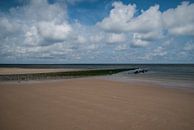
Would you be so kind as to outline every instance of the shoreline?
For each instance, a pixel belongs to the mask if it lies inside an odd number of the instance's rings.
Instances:
[[[126,84],[133,83],[150,84],[165,88],[179,89],[182,90],[189,90],[194,91],[194,87],[192,82],[180,81],[177,82],[177,80],[162,80],[146,78],[141,78],[123,77],[118,77],[117,74],[113,74],[115,75],[107,75],[85,76],[81,76],[73,77],[69,76],[67,77],[49,78],[25,80],[10,80],[0,81],[3,83],[7,84],[24,83],[33,83],[50,82],[54,82],[70,80],[85,79],[83,80],[91,79],[104,80],[109,81],[113,81],[123,83],[128,83]]]
[[[79,70],[75,71],[53,72],[44,72],[34,73],[16,74],[10,74],[0,75],[0,81],[11,81],[16,80],[14,81],[31,80],[50,79],[57,79],[59,78],[64,79],[69,78],[86,77],[92,76],[109,75],[115,74],[117,73],[131,70],[135,70],[137,68],[115,68],[111,69],[93,69]]]
[[[77,68],[29,68],[15,67],[9,68],[11,67],[1,67],[0,70],[0,75],[4,75],[15,74],[27,74],[31,73],[30,74],[39,73],[43,73],[58,72],[63,72],[74,71],[78,71],[83,70],[85,69]]]

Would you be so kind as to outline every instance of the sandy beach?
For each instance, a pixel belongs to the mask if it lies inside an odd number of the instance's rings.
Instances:
[[[128,129],[133,130],[194,130],[194,92],[187,90],[164,88],[150,83],[139,83],[133,82],[129,83],[125,83],[114,81],[110,81],[102,79],[90,78],[81,78],[79,79],[75,79],[48,81],[31,81],[18,83],[14,82],[5,83],[7,82],[0,83],[0,130],[6,130],[10,129],[19,130],[33,130],[31,129],[42,130],[44,129],[49,130],[57,129],[76,130],[124,130]]]
[[[35,69],[31,68],[11,68],[7,67],[9,68],[0,68],[0,75],[13,74],[20,74],[35,73],[41,73],[56,72],[61,72],[74,71],[83,70],[81,69],[75,69],[77,68],[73,69],[62,69],[58,68],[57,70],[56,68],[54,69],[48,68],[44,69],[46,68],[41,69],[33,68]]]

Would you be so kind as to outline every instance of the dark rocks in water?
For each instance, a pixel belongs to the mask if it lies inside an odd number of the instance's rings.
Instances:
[[[148,72],[148,70],[146,69],[138,69],[134,71],[134,74],[136,74]]]

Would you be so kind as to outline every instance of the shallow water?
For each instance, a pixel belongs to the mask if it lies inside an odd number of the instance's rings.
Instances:
[[[125,76],[129,77],[133,77],[138,78],[136,77],[147,78],[151,78],[149,79],[156,78],[160,79],[179,80],[184,80],[193,81],[194,79],[194,65],[143,65],[139,68],[148,69],[148,72],[144,73],[135,74],[132,72],[124,73]]]
[[[156,82],[164,85],[170,87],[181,87],[194,88],[194,65],[190,64],[180,65],[161,65],[155,64],[151,65],[136,65],[140,68],[146,69],[149,71],[145,73],[134,74],[134,71],[130,71],[117,74],[112,76],[111,78],[114,79],[126,81],[129,80],[139,80]]]

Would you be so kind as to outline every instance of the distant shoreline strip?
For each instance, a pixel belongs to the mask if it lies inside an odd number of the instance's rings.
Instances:
[[[35,80],[52,79],[62,79],[77,78],[81,77],[96,76],[105,75],[109,75],[125,71],[128,71],[138,69],[136,68],[120,68],[116,69],[108,69],[86,70],[75,71],[59,72],[54,72],[38,73],[20,74],[12,74],[0,75],[0,81],[18,81]]]

